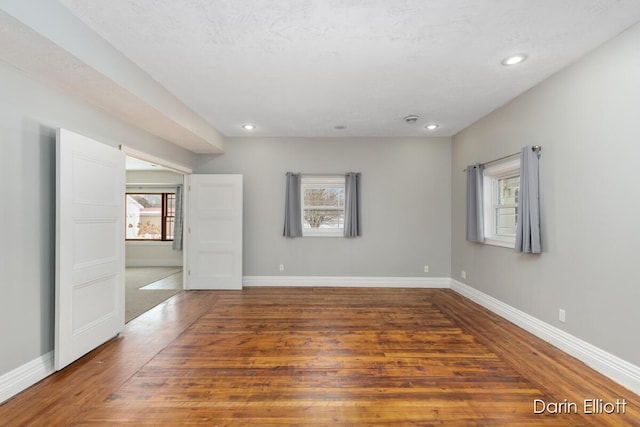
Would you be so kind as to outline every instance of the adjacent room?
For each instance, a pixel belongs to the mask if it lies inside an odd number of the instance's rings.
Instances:
[[[0,242],[0,425],[140,426],[145,425],[481,425],[640,426],[640,293],[637,165],[640,99],[640,3],[635,0],[544,0],[527,2],[484,0],[372,0],[156,1],[4,0],[0,6],[0,159],[3,238]]]
[[[174,237],[176,210],[176,193],[182,190],[184,175],[158,165],[127,156],[126,161],[125,245],[125,322],[132,320],[176,294],[183,289],[183,253],[179,244],[174,244]]]

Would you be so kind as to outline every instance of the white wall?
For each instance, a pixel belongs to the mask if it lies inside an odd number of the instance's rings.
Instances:
[[[126,267],[135,267],[172,266],[183,266],[183,252],[171,249],[173,242],[135,241],[126,241]],[[162,192],[175,191],[175,185],[183,184],[183,175],[169,171],[161,170],[156,171],[127,171],[126,175],[127,187],[127,192]],[[170,184],[165,189],[157,185]]]
[[[640,26],[636,26],[569,67],[453,137],[452,277],[636,365],[640,365],[640,341],[637,336],[640,325],[640,269],[640,226],[637,219],[640,208],[640,183],[637,173],[640,155]],[[526,144],[542,144],[540,180],[543,255],[519,255],[508,249],[465,242],[465,175],[462,171],[467,164],[486,161],[519,151]],[[566,309],[566,324],[558,321],[558,308]],[[467,280],[460,279],[460,270],[467,270]]]
[[[250,276],[337,276],[448,277],[450,270],[450,162],[451,144],[449,138],[363,139],[281,139],[253,138],[227,140],[227,152],[223,155],[201,156],[195,173],[238,173],[244,175],[244,274]],[[362,237],[352,239],[323,237],[308,237],[293,239],[283,237],[285,175],[287,171],[315,174],[342,174],[350,171],[361,172]],[[427,263],[431,271],[425,275],[422,267]],[[279,264],[285,264],[285,272],[279,272]]]
[[[0,224],[4,224],[0,244],[0,343],[0,376],[53,350],[54,323],[55,195],[55,129],[62,126],[113,146],[121,144],[189,166],[194,163],[195,156],[164,141],[122,123],[90,105],[67,96],[0,62],[0,173],[3,184],[0,188]]]

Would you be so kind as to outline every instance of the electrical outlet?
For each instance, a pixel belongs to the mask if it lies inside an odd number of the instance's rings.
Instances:
[[[426,265],[424,267],[424,273],[428,273],[429,271],[429,267],[430,266]]]
[[[461,277],[464,279],[466,279],[467,275],[466,276],[466,272],[467,271],[463,270],[461,272]]]
[[[566,311],[564,309],[560,308],[559,311],[559,321],[564,323],[565,321],[566,323]]]
[[[280,264],[279,267],[279,271],[281,272],[285,271],[285,267],[284,264]]]

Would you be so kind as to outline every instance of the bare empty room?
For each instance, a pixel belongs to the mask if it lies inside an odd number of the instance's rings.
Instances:
[[[0,424],[10,426],[273,425],[632,426],[640,424],[640,296],[637,156],[640,101],[640,3],[634,0],[546,0],[533,2],[498,0],[374,0],[154,1],[4,0],[0,7],[0,107],[3,235],[0,262]],[[149,270],[151,279],[131,280]]]

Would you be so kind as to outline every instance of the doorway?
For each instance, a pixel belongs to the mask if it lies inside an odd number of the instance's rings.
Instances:
[[[175,269],[136,286],[136,292],[180,292],[184,289],[242,289],[243,194],[242,175],[193,175],[191,169],[121,146],[119,151],[100,142],[61,128],[57,130],[56,177],[56,287],[54,365],[58,371],[121,332],[125,324],[126,300],[123,290],[126,278],[126,267],[155,269],[166,267]],[[141,219],[152,211],[153,203],[134,197],[142,195],[161,194],[161,238],[154,238],[159,224]],[[171,257],[166,250],[176,243],[178,236],[184,237],[184,244]],[[128,240],[144,254],[141,260],[126,249]],[[164,256],[150,255],[152,246],[163,246]],[[134,214],[130,219],[124,205],[131,202]],[[175,210],[172,228],[170,219],[172,202]],[[184,218],[177,212],[180,206],[185,211]],[[143,179],[140,169],[149,169]],[[140,313],[132,313],[129,318],[134,319]],[[184,184],[189,185],[182,198]],[[195,238],[189,238],[193,226]],[[129,156],[129,168],[125,165]]]
[[[183,251],[173,249],[173,244],[178,186],[184,183],[184,174],[155,163],[126,156],[126,180],[125,258],[126,262],[125,281],[125,322],[127,323],[170,298],[183,290]]]

